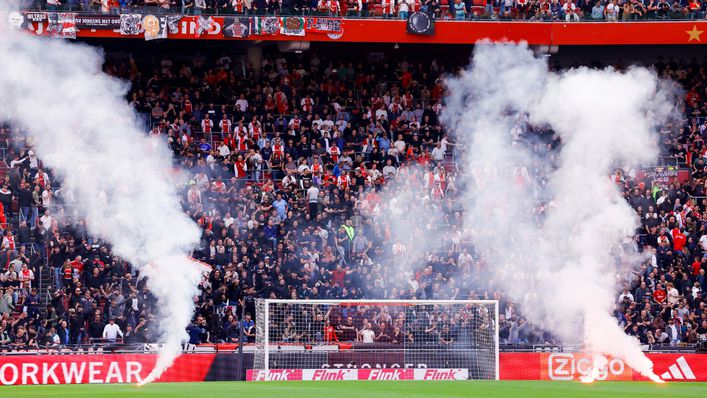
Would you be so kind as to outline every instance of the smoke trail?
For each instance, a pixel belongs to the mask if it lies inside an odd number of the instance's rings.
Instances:
[[[642,68],[633,68],[627,71],[576,69],[559,74],[550,72],[544,59],[534,57],[526,45],[482,45],[477,46],[471,67],[448,81],[449,96],[443,119],[469,147],[465,163],[471,182],[464,198],[466,207],[465,224],[481,255],[495,273],[494,283],[502,286],[530,320],[541,325],[565,343],[583,342],[600,367],[605,353],[620,358],[642,374],[656,381],[651,362],[642,352],[636,339],[625,334],[610,314],[614,303],[618,275],[626,275],[637,258],[631,238],[638,224],[638,218],[609,177],[615,164],[635,165],[655,159],[657,152],[654,135],[656,124],[664,120],[671,109],[670,92],[654,73]],[[554,136],[537,133],[553,128]]]
[[[155,368],[145,382],[152,381],[171,365],[180,352],[180,344],[186,336],[185,329],[193,312],[193,300],[202,271],[200,266],[185,256],[199,241],[199,229],[181,210],[176,190],[165,175],[171,166],[170,155],[164,145],[153,142],[141,131],[134,112],[125,100],[126,84],[108,76],[101,71],[103,55],[95,49],[58,40],[45,40],[12,31],[0,23],[0,90],[3,94],[3,101],[0,105],[0,121],[9,121],[15,126],[24,129],[34,141],[38,156],[61,177],[64,186],[74,193],[86,218],[89,232],[110,242],[114,252],[138,267],[158,301],[160,316],[160,342],[164,343]]]

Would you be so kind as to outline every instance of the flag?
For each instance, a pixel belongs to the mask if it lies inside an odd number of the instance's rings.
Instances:
[[[120,14],[120,31],[121,35],[138,35],[141,30],[141,14]]]
[[[69,13],[47,12],[47,22],[46,35],[53,37],[76,39],[76,13]]]
[[[272,35],[276,34],[280,32],[280,17],[258,17],[260,27],[259,34],[264,35]]]
[[[199,16],[197,19],[197,26],[194,33],[195,38],[199,38],[202,33],[211,31],[214,21],[212,17],[204,18],[203,16]]]
[[[245,17],[226,17],[225,20],[223,33],[224,37],[246,38],[250,36],[251,28],[251,18]]]
[[[167,23],[169,34],[178,34],[179,32],[179,23],[182,17],[181,15],[168,15],[167,18]]]
[[[72,39],[76,39],[76,13],[68,12],[63,12],[58,14],[58,24],[61,26],[60,37],[65,38]]]
[[[152,15],[147,15],[142,19],[141,26],[142,30],[144,33],[144,37],[146,41],[158,39],[162,39],[167,38],[167,18],[163,16],[159,17]]]
[[[280,33],[284,35],[293,36],[305,36],[305,22],[304,18],[300,17],[283,17],[281,23]]]

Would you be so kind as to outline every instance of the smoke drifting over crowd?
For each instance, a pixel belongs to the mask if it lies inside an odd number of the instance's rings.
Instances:
[[[503,288],[529,320],[549,331],[564,343],[582,343],[595,358],[594,368],[600,367],[605,354],[621,358],[634,369],[656,381],[661,381],[653,374],[652,364],[641,351],[638,340],[624,333],[611,314],[616,296],[618,275],[625,275],[638,258],[632,238],[639,219],[610,179],[615,165],[626,167],[652,162],[657,156],[655,130],[673,108],[671,91],[652,71],[636,67],[623,71],[580,68],[558,73],[550,72],[545,59],[536,57],[525,45],[481,45],[477,46],[471,66],[447,82],[449,93],[443,119],[466,149],[463,174],[469,179],[463,202],[466,208],[465,233],[474,243],[478,254],[495,275],[494,284]],[[540,131],[554,133],[554,137],[543,140]]]
[[[15,127],[22,128],[33,139],[38,157],[63,180],[63,190],[72,192],[84,216],[90,233],[111,243],[115,254],[121,256],[140,269],[141,274],[148,277],[148,287],[158,300],[162,348],[154,371],[145,381],[152,381],[166,369],[180,353],[182,340],[186,337],[185,329],[193,313],[193,300],[202,271],[201,267],[186,256],[199,241],[199,229],[182,211],[175,188],[165,176],[172,164],[166,146],[151,141],[140,126],[133,110],[125,100],[127,85],[102,73],[103,56],[95,49],[58,40],[45,40],[10,31],[1,21],[0,26],[0,90],[4,98],[0,106],[0,122],[10,122]]]

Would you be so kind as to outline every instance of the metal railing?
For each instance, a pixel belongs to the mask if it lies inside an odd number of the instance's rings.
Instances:
[[[158,353],[162,346],[155,343],[121,343],[97,342],[96,343],[65,345],[49,345],[30,347],[19,349],[11,349],[7,346],[0,345],[0,357],[5,355],[9,356],[14,355],[44,355],[48,354],[57,355],[96,354],[100,354],[108,352],[113,353],[129,354],[140,353]],[[182,344],[182,354],[201,353],[234,352],[238,350],[238,344],[202,344],[198,345]],[[243,344],[243,352],[251,352],[255,351],[255,344]]]
[[[205,7],[200,9],[184,8],[181,1],[177,0],[160,5],[131,5],[112,7],[106,10],[100,6],[85,6],[77,1],[54,6],[43,3],[22,4],[20,9],[24,11],[51,11],[74,12],[84,14],[115,14],[128,13],[151,14],[179,14],[187,16],[295,16],[333,17],[341,19],[403,19],[413,11],[405,12],[384,10],[380,3],[374,4],[371,10],[364,0],[361,10],[349,9],[346,1],[340,1],[336,12],[332,12],[328,6],[321,7],[308,1],[301,7],[297,7],[295,1],[278,3],[275,7],[264,2],[250,1],[251,7],[247,8],[244,1],[244,10],[239,12],[228,2],[225,7],[217,7],[217,2],[209,0],[205,2]],[[452,15],[454,8],[451,2],[443,1],[437,7],[429,8],[423,5],[420,10],[430,13],[434,18],[453,21],[520,21],[567,22],[571,21],[582,22],[629,22],[683,20],[700,20],[705,18],[705,6],[695,10],[688,7],[670,5],[668,9],[650,10],[644,5],[641,9],[631,11],[627,16],[623,16],[623,10],[614,17],[609,17],[607,13],[601,11],[601,17],[593,18],[591,8],[578,9],[576,13],[567,14],[560,8],[550,7],[542,12],[529,12],[531,6],[524,7],[517,4],[508,7],[501,1],[494,0],[489,8],[484,2],[470,2],[465,4],[463,17]],[[9,7],[4,11],[10,11]]]

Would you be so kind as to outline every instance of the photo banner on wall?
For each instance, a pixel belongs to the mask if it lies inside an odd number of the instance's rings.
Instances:
[[[226,17],[225,19],[223,33],[224,37],[233,38],[246,38],[250,36],[251,28],[251,18],[245,17]]]
[[[10,12],[7,17],[7,21],[9,26],[14,29],[30,31],[39,36],[44,36],[69,39],[75,39],[77,34],[76,21],[76,13],[68,12],[29,12],[25,13],[15,12]]]
[[[144,37],[146,41],[158,39],[167,39],[167,19],[164,15],[160,17],[152,15],[147,15],[142,19],[141,24],[142,29],[144,32]]]

